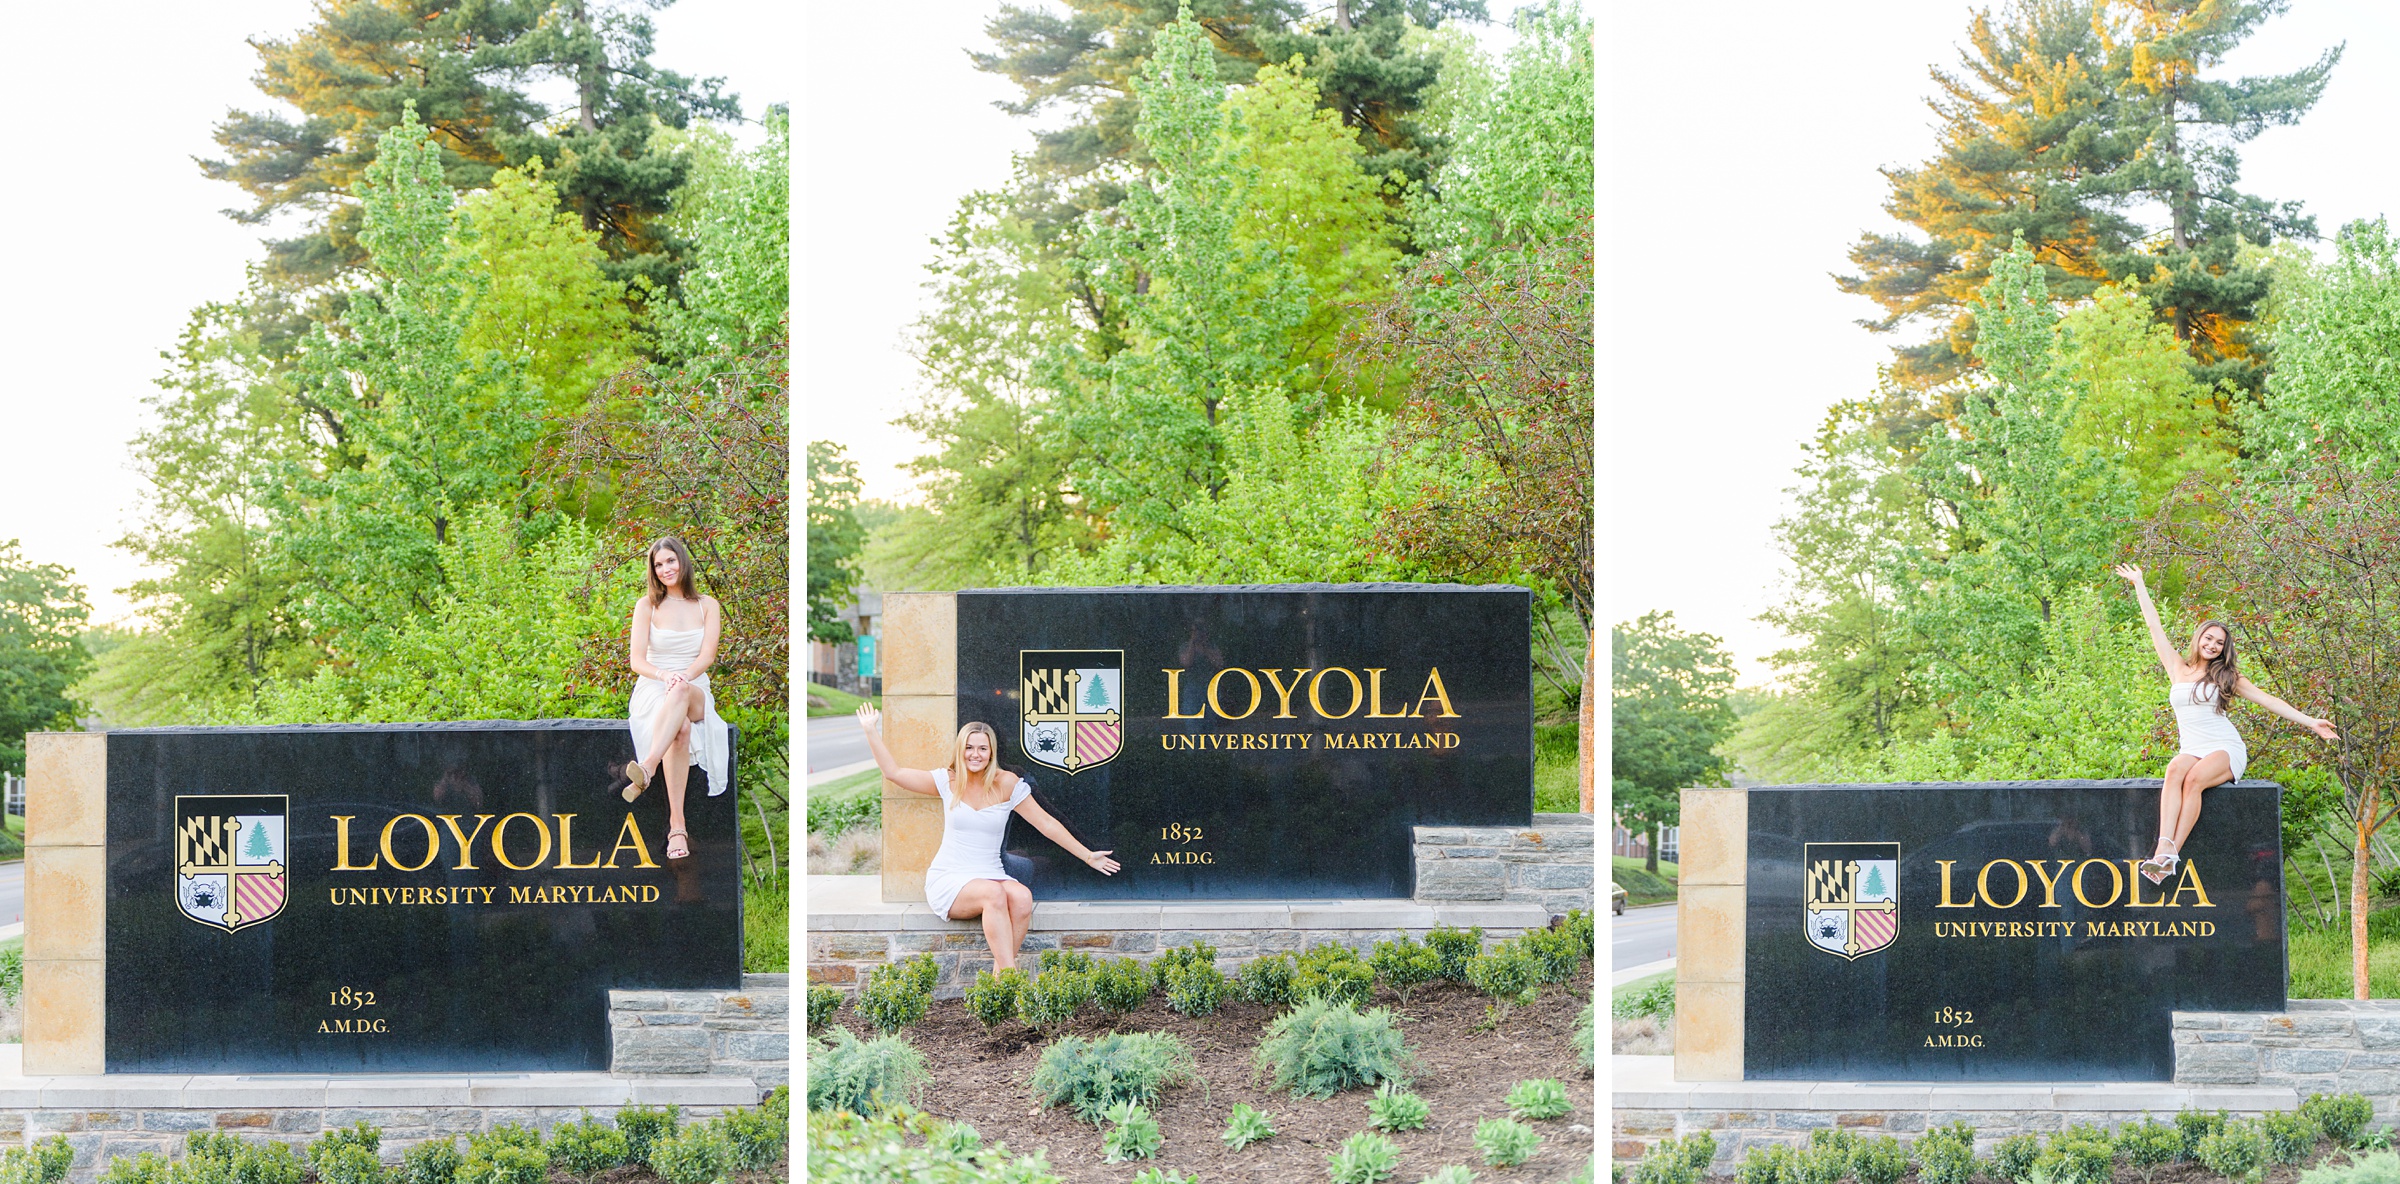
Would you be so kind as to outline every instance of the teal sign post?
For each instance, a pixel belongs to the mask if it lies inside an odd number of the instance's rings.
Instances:
[[[862,679],[876,676],[877,665],[876,636],[862,634],[857,637],[857,675]]]

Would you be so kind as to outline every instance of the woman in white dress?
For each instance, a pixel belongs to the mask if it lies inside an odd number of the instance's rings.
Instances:
[[[707,673],[716,656],[721,630],[721,609],[716,599],[696,593],[688,551],[680,540],[668,535],[648,550],[648,593],[633,606],[629,663],[638,677],[627,711],[638,759],[627,764],[625,799],[632,802],[647,788],[653,771],[664,771],[670,812],[665,855],[671,860],[691,855],[683,805],[691,766],[700,766],[707,774],[710,797],[728,789],[729,728],[714,709]]]
[[[2188,650],[2178,654],[2169,640],[2138,566],[2121,564],[2115,572],[2132,584],[2159,660],[2171,680],[2170,703],[2177,716],[2179,748],[2163,777],[2158,846],[2153,856],[2139,865],[2143,877],[2159,884],[2176,871],[2179,850],[2198,819],[2204,790],[2239,779],[2248,764],[2247,746],[2225,712],[2231,697],[2245,698],[2331,741],[2339,734],[2330,720],[2304,714],[2239,674],[2229,628],[2218,620],[2201,623]]]
[[[884,779],[905,790],[939,797],[943,805],[943,838],[926,874],[926,900],[936,914],[956,921],[980,918],[997,969],[1012,968],[1029,927],[1033,902],[1029,888],[1006,873],[1000,856],[1008,819],[1012,811],[1078,859],[1103,874],[1114,874],[1120,866],[1107,851],[1090,851],[1031,797],[1031,781],[995,766],[996,738],[989,725],[973,721],[960,728],[948,769],[904,769],[893,759],[880,734],[880,714],[873,706],[861,704],[856,714]]]

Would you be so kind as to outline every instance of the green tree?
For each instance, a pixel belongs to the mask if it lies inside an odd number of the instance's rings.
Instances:
[[[853,630],[837,616],[848,604],[859,576],[858,558],[863,536],[855,515],[860,485],[854,462],[848,459],[841,445],[815,440],[808,445],[807,502],[808,567],[807,594],[808,631],[811,639],[836,643],[852,640]]]
[[[568,413],[583,406],[590,391],[634,361],[644,342],[631,329],[624,284],[606,277],[596,233],[585,229],[575,215],[558,212],[558,198],[537,159],[521,171],[506,168],[493,174],[488,186],[459,199],[452,237],[466,269],[479,273],[479,281],[466,287],[467,306],[457,348],[467,355],[487,354],[516,363],[523,381],[537,389],[547,410]]]
[[[789,170],[791,133],[788,107],[777,106],[766,113],[764,141],[749,151],[738,151],[724,132],[702,124],[685,131],[661,130],[656,136],[666,150],[688,157],[687,178],[675,194],[666,229],[688,246],[677,300],[651,308],[667,354],[686,359],[739,349],[783,335],[788,311],[790,236]]]
[[[247,839],[245,854],[252,859],[265,858],[272,854],[272,845],[263,822],[255,823]]]
[[[1938,155],[1919,166],[1886,170],[1890,191],[1883,209],[1915,233],[1862,234],[1850,256],[1859,273],[1838,280],[1843,290],[1875,299],[1886,315],[1865,325],[1883,333],[1921,322],[1934,328],[1932,339],[1895,347],[1894,378],[1913,389],[1929,389],[1973,366],[1973,298],[2017,235],[2031,246],[2059,295],[2079,300],[2105,281],[2139,289],[2186,351],[2200,380],[2255,390],[2264,374],[2248,330],[2265,290],[2265,274],[2243,258],[2243,245],[2314,234],[2314,224],[2292,204],[2277,204],[2240,191],[2237,146],[2271,126],[2294,123],[2314,105],[2340,55],[2338,47],[2298,72],[2229,80],[2203,76],[2282,5],[2281,0],[2021,0],[1998,13],[1977,12],[1957,70],[1935,70]]]
[[[2059,356],[2064,378],[2076,388],[2075,413],[2064,429],[2063,445],[2113,458],[2134,487],[2140,513],[2153,512],[2180,480],[2192,472],[2224,472],[2237,452],[2237,433],[2214,391],[2192,377],[2188,355],[2144,299],[2131,290],[2107,284],[2096,291],[2091,302],[2064,313],[2058,325]]]
[[[1085,696],[1085,706],[1094,709],[1104,708],[1108,702],[1108,694],[1103,676],[1095,675]]]
[[[2320,266],[2296,259],[2276,267],[2273,337],[2278,365],[2263,405],[2244,409],[2244,439],[2254,468],[2265,474],[2300,471],[2311,467],[2320,450],[2331,446],[2352,466],[2377,470],[2400,462],[2400,376],[2392,361],[2400,355],[2400,256],[2386,222],[2378,220],[2354,222],[2338,233],[2334,257]]]
[[[1886,890],[1879,866],[1870,867],[1868,876],[1862,887],[1865,895],[1878,898],[1884,895]]]
[[[71,689],[90,664],[90,657],[80,638],[90,611],[82,587],[73,581],[73,572],[54,564],[34,564],[24,557],[18,540],[0,541],[0,766],[21,771],[25,769],[25,734],[31,730],[74,730],[78,706]]]
[[[1653,612],[1612,628],[1612,806],[1621,823],[1649,835],[1647,870],[1656,873],[1659,828],[1679,823],[1681,789],[1723,784],[1728,765],[1719,747],[1729,737],[1736,721],[1727,699],[1735,679],[1731,656],[1714,635],[1689,633],[1675,626],[1672,613]]]
[[[1517,21],[1518,41],[1506,54],[1497,80],[1477,55],[1458,53],[1444,58],[1440,130],[1453,147],[1410,209],[1413,233],[1421,246],[1481,250],[1493,245],[1548,241],[1583,233],[1594,208],[1595,69],[1592,25],[1573,0],[1521,10]]]

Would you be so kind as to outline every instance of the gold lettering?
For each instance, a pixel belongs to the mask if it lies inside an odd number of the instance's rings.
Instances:
[[[1220,717],[1228,719],[1243,719],[1254,713],[1263,701],[1263,691],[1256,676],[1246,669],[1235,667],[1220,669],[1209,681],[1206,691],[1207,704]],[[1219,683],[1228,674],[1237,674],[1243,677],[1249,685],[1250,701],[1244,712],[1237,715],[1226,711],[1219,701]]]
[[[2077,900],[2088,908],[2104,908],[2115,904],[2124,891],[2123,873],[2119,872],[2112,861],[2099,859],[2087,859],[2076,866],[2071,883],[2072,890]],[[2112,883],[2111,893],[2106,900],[2096,903],[2091,901],[2085,891],[2084,882],[2085,872],[2093,865],[2102,866],[2110,872]]]
[[[2196,862],[2184,861],[2181,865],[2183,873],[2170,900],[2177,900],[2188,890],[2198,897],[2198,907],[2215,907],[2206,894],[2205,888],[2198,876]]]
[[[2031,882],[2024,868],[2014,860],[2003,859],[1986,863],[1979,871],[1977,879],[1977,894],[1988,907],[2004,909],[2013,907],[2022,902],[2029,891]],[[1995,901],[1988,889],[1988,875],[1993,866],[2004,865],[2011,867],[2019,880],[2018,891],[2009,903],[2003,904]]]
[[[509,889],[511,896],[510,903],[517,904],[536,903],[531,890],[521,886],[511,885]]]
[[[1180,699],[1179,681],[1182,670],[1161,668],[1168,678],[1168,710],[1165,719],[1199,719],[1205,716],[1205,710],[1189,714],[1179,713]]]
[[[460,815],[437,815],[458,841],[461,853],[460,860],[453,870],[479,870],[472,859],[472,847],[474,840],[494,816],[489,814],[476,814],[477,824],[474,832],[461,832],[457,820]]]
[[[1439,703],[1441,710],[1437,718],[1460,718],[1459,714],[1453,709],[1445,688],[1439,676],[1438,666],[1430,669],[1428,679],[1412,714],[1423,717],[1422,707],[1429,698]]]
[[[552,840],[545,822],[535,814],[519,812],[502,817],[494,828],[494,837],[492,848],[496,858],[505,866],[512,870],[530,870],[538,867],[548,860],[552,845]],[[505,830],[508,823],[519,817],[526,818],[535,824],[540,837],[540,846],[536,855],[529,863],[517,864],[510,859],[504,845]]]
[[[1279,694],[1279,709],[1274,718],[1283,719],[1297,718],[1291,709],[1290,701],[1292,694],[1300,688],[1303,678],[1312,668],[1299,668],[1294,670],[1294,680],[1288,687],[1276,677],[1283,668],[1263,668],[1260,672],[1267,676],[1268,681]]]
[[[611,869],[617,868],[617,855],[629,847],[634,850],[640,860],[639,868],[655,868],[660,866],[651,859],[643,836],[633,815],[628,813],[625,817],[614,848],[610,852],[608,859],[602,866]],[[631,842],[626,841],[630,833]]]
[[[571,820],[577,815],[570,813],[552,815],[560,821],[558,832],[558,857],[557,869],[581,869],[598,868],[600,864],[600,856],[596,851],[592,861],[580,864],[571,862]]]
[[[1358,711],[1364,700],[1364,688],[1354,672],[1342,667],[1330,667],[1318,672],[1311,681],[1309,695],[1312,707],[1322,718],[1333,719],[1347,718]],[[1327,711],[1321,701],[1320,695],[1322,682],[1326,676],[1337,672],[1349,682],[1351,699],[1344,713],[1336,714]]]
[[[1368,668],[1370,687],[1368,718],[1407,718],[1411,714],[1405,711],[1393,712],[1382,711],[1381,696],[1381,676],[1387,668]]]
[[[395,870],[410,872],[420,871],[430,865],[438,855],[440,842],[438,833],[430,819],[420,815],[411,813],[399,815],[387,822],[381,833],[380,844],[381,858]],[[428,845],[423,859],[414,865],[404,865],[397,857],[392,848],[392,832],[399,821],[413,818],[424,830]]]
[[[337,863],[331,870],[336,872],[377,870],[381,862],[372,855],[370,864],[362,866],[354,865],[349,861],[349,824],[356,816],[328,816],[336,823],[337,837]]]
[[[2167,904],[2166,900],[2145,902],[2141,900],[2139,894],[2142,878],[2139,873],[2139,859],[2126,859],[2128,871],[2126,880],[2129,890],[2127,897],[2127,907],[2161,907]]]
[[[2038,908],[2060,908],[2055,898],[2055,890],[2057,879],[2065,874],[2072,861],[2060,860],[2060,867],[2056,873],[2048,876],[2042,876],[2044,860],[2027,860],[2033,869],[2036,876],[2041,878],[2041,883],[2044,889],[2044,901]]]
[[[1951,879],[1954,860],[1936,860],[1940,872],[1940,899],[1937,903],[1937,908],[1972,908],[1974,903],[1972,899],[1966,902],[1954,902],[1952,898]]]

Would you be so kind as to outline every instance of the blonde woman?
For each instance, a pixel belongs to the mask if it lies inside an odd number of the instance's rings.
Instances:
[[[1031,797],[1031,781],[996,767],[996,737],[989,725],[973,721],[959,729],[948,768],[928,770],[899,767],[880,735],[880,714],[873,706],[861,704],[856,714],[884,779],[905,790],[939,797],[943,805],[943,838],[926,872],[926,900],[936,914],[954,920],[980,919],[997,969],[1013,968],[1030,924],[1033,901],[1029,888],[1006,873],[1000,856],[1009,814],[1018,814],[1067,852],[1104,875],[1113,875],[1121,866],[1105,851],[1090,851]]]
[[[667,535],[648,548],[648,590],[632,609],[629,665],[639,677],[627,708],[637,759],[627,764],[624,799],[632,802],[648,787],[653,771],[664,771],[669,809],[666,855],[670,859],[688,858],[691,852],[683,805],[691,766],[703,768],[713,797],[728,789],[730,727],[715,713],[707,673],[716,658],[723,618],[716,599],[696,593],[688,550],[678,538]]]
[[[2158,884],[2176,871],[2180,849],[2199,817],[2204,790],[2240,779],[2249,759],[2246,744],[2226,713],[2231,698],[2244,698],[2331,741],[2339,734],[2330,719],[2308,716],[2239,674],[2230,629],[2222,621],[2206,620],[2196,629],[2189,648],[2180,654],[2172,646],[2137,565],[2120,565],[2115,572],[2132,585],[2160,662],[2171,681],[2170,703],[2177,716],[2179,750],[2163,774],[2158,845],[2154,855],[2139,865],[2142,876]]]

